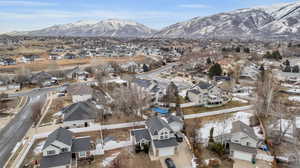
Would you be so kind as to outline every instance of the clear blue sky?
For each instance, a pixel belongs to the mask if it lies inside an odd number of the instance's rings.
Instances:
[[[68,23],[80,20],[100,20],[110,18],[126,19],[136,21],[146,25],[152,28],[159,29],[163,27],[177,22],[182,21],[198,16],[205,16],[209,15],[241,8],[270,5],[279,3],[292,2],[296,0],[0,0],[0,33],[18,30],[30,30],[42,28],[56,24],[61,24]]]

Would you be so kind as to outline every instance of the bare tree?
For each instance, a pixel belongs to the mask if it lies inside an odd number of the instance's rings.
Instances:
[[[39,102],[36,102],[31,106],[32,114],[31,118],[35,127],[36,127],[42,115],[42,113],[43,103],[41,101],[37,101]]]
[[[135,86],[133,84],[129,84],[129,86],[127,87],[123,87],[115,88],[112,94],[112,95],[114,99],[114,103],[113,103],[116,110],[120,112],[128,115],[129,114],[133,114],[141,117],[143,108],[148,107],[151,101],[151,97],[148,93],[143,91],[139,89]]]
[[[22,66],[15,71],[16,77],[16,81],[20,83],[20,84],[24,84],[29,77],[31,73],[31,71],[23,65],[24,66]]]

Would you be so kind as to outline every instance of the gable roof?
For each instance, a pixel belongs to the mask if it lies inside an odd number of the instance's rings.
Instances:
[[[47,148],[49,146],[55,141],[56,141],[56,140],[65,144],[69,146],[73,145],[72,144],[72,140],[73,132],[70,131],[64,128],[61,127],[57,129],[50,134],[49,134],[47,139],[43,147],[43,149]]]
[[[197,86],[202,89],[209,89],[213,87],[214,86],[206,82],[200,82],[195,86]]]
[[[131,130],[131,134],[135,137],[136,142],[138,142],[143,139],[149,140],[150,142],[151,138],[151,137],[148,130],[146,129],[137,129],[135,130]]]
[[[158,131],[163,130],[161,129],[166,128],[170,130],[171,132],[172,130],[168,124],[167,122],[160,118],[156,116],[150,118],[146,121],[146,125],[149,131],[152,135],[157,135],[158,133]]]
[[[256,154],[257,152],[256,148],[252,148],[252,147],[245,146],[235,143],[230,143],[229,145],[230,149],[238,151],[246,152],[247,153]]]
[[[183,123],[183,122],[180,117],[174,115],[170,115],[166,118],[169,124],[173,122],[176,122]]]
[[[96,108],[93,107],[92,104],[91,104],[87,102],[77,102],[79,103],[75,103],[63,109],[62,113],[64,114],[64,121],[68,121],[85,120],[96,119]]]
[[[72,95],[92,95],[93,93],[93,89],[90,87],[86,85],[82,84],[78,84],[74,85],[70,85],[67,89],[67,92],[71,94]]]
[[[69,152],[65,152],[67,153],[62,153],[58,155],[47,156],[42,158],[40,162],[40,166],[41,168],[45,168],[56,167],[63,166],[71,164],[71,153]]]
[[[257,137],[252,127],[251,127],[240,121],[236,121],[232,123],[232,126],[231,133],[243,132],[244,133],[250,137],[256,140],[257,140]]]
[[[71,151],[74,152],[79,152],[90,151],[91,144],[90,141],[91,143],[91,138],[89,137],[85,137],[83,138],[79,138],[73,139],[73,141]]]
[[[176,139],[175,137],[173,138],[161,140],[153,140],[153,145],[154,143],[155,148],[162,148],[166,147],[177,146],[178,144]]]
[[[150,87],[152,83],[151,80],[141,79],[135,79],[133,82],[141,87],[145,88],[149,88]]]
[[[35,83],[37,82],[41,82],[46,80],[50,80],[52,77],[52,75],[46,72],[43,71],[32,75],[31,80],[31,82]]]

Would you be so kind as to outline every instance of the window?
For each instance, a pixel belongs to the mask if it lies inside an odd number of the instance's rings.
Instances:
[[[55,154],[55,150],[49,150],[51,151],[47,151],[47,155],[54,155]]]
[[[86,152],[79,152],[79,157],[86,157]]]
[[[246,142],[246,145],[249,146],[250,146],[250,142]]]

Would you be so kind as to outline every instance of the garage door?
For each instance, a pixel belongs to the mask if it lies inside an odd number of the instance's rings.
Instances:
[[[170,147],[172,148],[160,148],[159,151],[159,156],[169,156],[174,155],[174,147]]]
[[[237,159],[249,161],[251,162],[252,160],[252,154],[242,152],[236,151],[234,151],[234,158]]]

